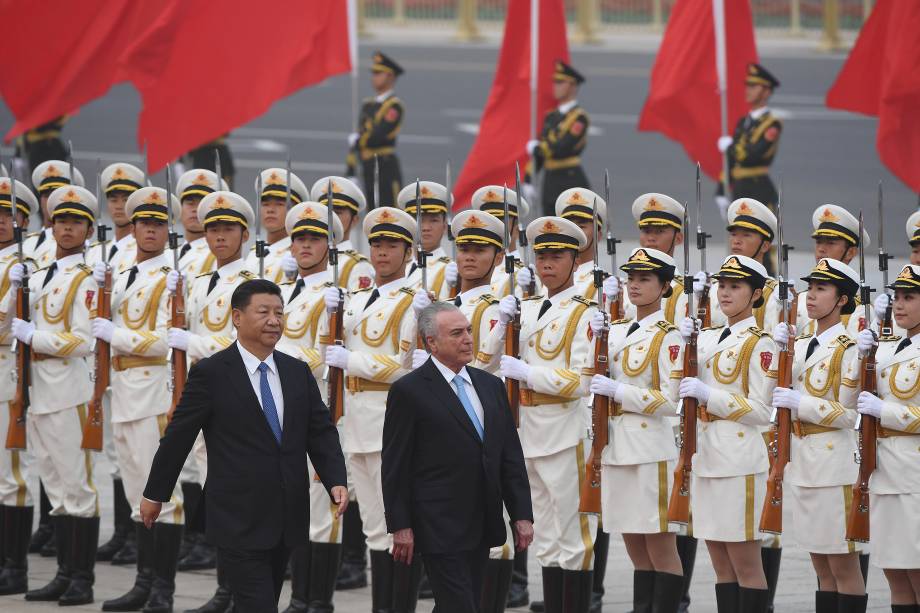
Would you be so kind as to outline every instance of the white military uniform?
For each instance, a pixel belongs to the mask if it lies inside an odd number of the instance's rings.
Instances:
[[[490,293],[499,299],[511,293],[512,283],[510,275],[505,271],[504,256],[501,262],[493,271],[490,281]],[[515,250],[510,253],[514,258],[515,272],[519,272],[525,268],[519,250]],[[535,281],[535,296],[542,296],[544,292],[542,284],[538,278]],[[518,298],[523,298],[523,291],[520,285],[515,284],[514,293]]]
[[[473,329],[473,344],[475,355],[472,366],[494,373],[498,370],[499,360],[504,348],[501,335],[492,333],[500,324],[498,309],[498,301],[489,291],[489,285],[482,285],[459,294],[454,300],[455,305],[459,299],[458,308],[470,322]]]
[[[327,176],[316,181],[310,189],[310,197],[313,201],[326,205],[328,201],[328,189],[331,183],[334,209],[348,209],[356,218],[366,207],[366,199],[358,186],[351,180],[345,177],[337,176]],[[369,288],[373,285],[375,274],[373,267],[365,255],[361,254],[348,238],[337,243],[339,254],[339,287],[352,291]]]
[[[191,279],[204,274],[213,272],[216,266],[216,258],[209,248],[205,237],[201,237],[190,242],[183,244],[180,248],[180,257],[179,264],[182,274]]]
[[[867,327],[865,315],[858,296],[856,302],[857,307],[854,313],[841,316],[841,322],[845,329],[845,333],[854,339],[859,332]],[[806,292],[802,291],[797,302],[796,325],[796,332],[801,335],[807,335],[812,336],[815,332],[815,321],[808,317],[805,296]],[[870,308],[870,319],[868,323],[871,326],[874,322],[874,311]],[[894,326],[893,334],[898,335],[904,332]]]
[[[34,261],[37,268],[45,268],[51,265],[55,258],[57,245],[53,237],[51,228],[47,227],[29,235],[24,242],[23,250],[25,255]]]
[[[448,300],[451,288],[445,281],[446,267],[451,261],[442,247],[438,247],[429,254],[426,259],[426,268],[428,291],[434,296],[435,300]],[[422,280],[421,270],[413,262],[410,266],[407,278],[409,287],[416,291],[421,290]]]
[[[108,240],[105,245],[109,260],[109,264],[113,271],[113,276],[119,275],[132,267],[136,261],[137,249],[136,240],[132,234],[128,234],[113,242]],[[87,246],[84,257],[86,264],[91,267],[102,260],[101,247],[97,241]]]
[[[286,236],[266,247],[266,254],[264,258],[264,278],[278,284],[285,283],[287,280],[284,272],[281,266],[281,259],[285,253],[290,253],[291,243],[291,238]],[[250,249],[246,259],[246,268],[256,273],[258,272],[259,262],[255,252],[255,244]]]
[[[70,166],[68,162],[57,160],[51,160],[42,163],[34,169],[31,178],[35,191],[42,195],[49,193],[59,187],[72,184],[83,187],[85,183],[81,172],[74,166],[74,182],[70,178]],[[29,257],[34,260],[38,268],[44,268],[51,265],[56,256],[56,245],[50,226],[28,236],[24,244],[24,253]]]
[[[687,316],[687,297],[684,291],[683,277],[680,271],[675,271],[675,277],[671,282],[671,294],[668,298],[664,298],[662,302],[662,309],[664,320],[673,324],[680,322],[683,318]],[[633,320],[636,316],[636,308],[629,300],[625,286],[625,282],[621,279],[621,287],[624,318]]]
[[[339,254],[339,286],[344,288],[351,292],[372,287],[375,277],[374,269],[367,257],[357,252],[349,239],[338,244]]]

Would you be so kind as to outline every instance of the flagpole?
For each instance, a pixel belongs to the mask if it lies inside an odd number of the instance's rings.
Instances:
[[[539,12],[540,0],[531,0],[530,21],[530,115],[531,125],[530,140],[536,140],[539,134],[538,99],[539,71]],[[535,194],[540,194],[541,187],[538,182],[536,159],[533,152],[530,156],[530,166],[531,170],[530,183],[533,187]],[[519,218],[520,228],[525,226],[525,219]],[[530,208],[535,211],[537,202],[530,202]],[[518,194],[519,199],[524,195]],[[533,200],[538,200],[536,195]]]
[[[720,136],[728,134],[727,70],[725,15],[724,0],[713,0],[712,8],[714,24],[717,78],[720,101],[720,110],[721,132]],[[724,196],[729,198],[730,170],[727,150],[721,153],[723,165],[724,187]]]

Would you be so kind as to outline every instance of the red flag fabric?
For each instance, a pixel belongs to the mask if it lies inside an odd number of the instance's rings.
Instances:
[[[147,144],[150,171],[154,172],[169,162],[197,146],[216,138],[264,113],[275,101],[304,87],[350,70],[347,0],[304,2],[300,0],[278,0],[268,3],[254,3],[249,0],[226,0],[217,4],[210,0],[171,0],[169,6],[125,54],[122,64],[143,97],[138,130],[139,145]]]
[[[722,132],[716,60],[716,42],[712,0],[678,0],[673,7],[662,42],[653,67],[649,93],[639,119],[638,130],[643,131],[657,131],[681,144],[693,162],[699,161],[705,173],[716,181],[722,169],[722,158],[716,143]],[[728,133],[732,132],[736,123],[749,110],[744,98],[744,82],[746,66],[758,59],[749,0],[725,0],[726,73],[728,106]]]
[[[883,164],[914,191],[920,193],[920,87],[920,3],[897,0],[879,0],[862,29],[855,45],[826,98],[828,107],[871,115],[879,117],[876,146]]]
[[[530,117],[531,0],[509,0],[502,45],[492,88],[480,121],[479,131],[454,188],[454,210],[468,208],[473,191],[486,184],[514,184],[514,162],[520,162],[522,176],[528,159],[526,144],[531,137],[533,121]],[[539,19],[538,99],[537,110],[540,126],[544,115],[556,105],[552,95],[552,84],[555,59],[569,61],[563,0],[539,0]]]
[[[5,137],[8,141],[29,129],[68,113],[106,93],[113,84],[124,79],[119,73],[118,52],[135,39],[139,31],[162,11],[166,0],[85,0],[81,2],[70,0],[6,0],[0,3],[0,21],[3,25],[4,66],[0,73],[0,92],[17,120]]]

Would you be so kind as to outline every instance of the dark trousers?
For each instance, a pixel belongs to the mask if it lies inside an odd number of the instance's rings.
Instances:
[[[479,613],[483,573],[488,557],[489,549],[485,546],[469,551],[445,554],[424,554],[423,559],[435,600],[434,613]]]
[[[266,550],[244,550],[224,548],[218,548],[218,564],[224,572],[234,601],[234,612],[239,613],[277,613],[279,600],[286,567],[291,551],[282,540],[274,548]]]

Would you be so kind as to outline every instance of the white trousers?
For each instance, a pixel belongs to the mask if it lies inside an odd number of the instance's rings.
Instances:
[[[382,463],[381,452],[353,453],[348,455],[355,486],[355,490],[368,548],[374,550],[389,550],[392,544],[392,538],[387,531],[385,519],[381,477],[381,467]]]
[[[141,522],[139,506],[153,460],[159,445],[159,441],[167,424],[166,413],[127,422],[112,423],[114,446],[121,469],[121,474],[127,499],[132,509],[131,519],[135,522]],[[184,524],[184,512],[181,488],[177,482],[170,500],[164,503],[157,522],[171,524]]]
[[[8,402],[2,402],[0,406],[0,445],[4,445],[0,449],[0,505],[21,507],[33,505],[29,484],[29,466],[31,458],[29,453],[19,450],[10,450],[5,448],[5,440],[11,416]]]

